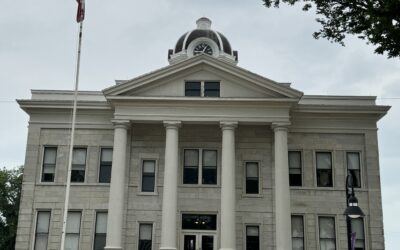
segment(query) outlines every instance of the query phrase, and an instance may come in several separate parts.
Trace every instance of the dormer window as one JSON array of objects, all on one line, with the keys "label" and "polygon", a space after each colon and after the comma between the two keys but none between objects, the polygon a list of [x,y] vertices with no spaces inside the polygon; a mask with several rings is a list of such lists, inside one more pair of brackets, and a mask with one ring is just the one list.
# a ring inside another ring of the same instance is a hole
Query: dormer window
[{"label": "dormer window", "polygon": [[186,81],[185,84],[185,96],[189,96],[208,97],[220,97],[220,82],[218,81]]}]

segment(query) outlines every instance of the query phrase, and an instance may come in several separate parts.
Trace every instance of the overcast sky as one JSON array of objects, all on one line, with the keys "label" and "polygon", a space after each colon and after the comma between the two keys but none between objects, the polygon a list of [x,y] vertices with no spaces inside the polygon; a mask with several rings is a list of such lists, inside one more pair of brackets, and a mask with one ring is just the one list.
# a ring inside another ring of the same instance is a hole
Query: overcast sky
[{"label": "overcast sky", "polygon": [[[373,54],[374,47],[351,37],[346,40],[346,48],[323,40],[314,40],[311,34],[319,28],[313,12],[302,12],[300,6],[269,9],[263,7],[261,0],[152,0],[140,1],[118,0],[87,0],[84,26],[80,90],[101,90],[113,84],[115,79],[128,79],[168,65],[167,52],[184,32],[195,28],[195,21],[202,16],[208,16],[213,22],[212,27],[221,32],[229,39],[233,49],[239,51],[239,66],[277,81],[292,82],[293,87],[307,94],[348,95],[377,95],[379,104],[393,106],[387,115],[378,123],[379,131],[380,160],[386,243],[386,249],[397,249],[400,244],[400,232],[398,212],[400,208],[400,188],[399,173],[400,155],[397,149],[400,138],[399,122],[400,108],[400,60]],[[15,99],[30,98],[30,89],[73,89],[78,26],[75,21],[76,9],[76,0],[61,1],[47,0],[0,0],[0,83],[2,87],[0,94],[0,114],[2,118],[0,133],[0,166],[12,167],[24,164],[28,116],[15,104]]]}]

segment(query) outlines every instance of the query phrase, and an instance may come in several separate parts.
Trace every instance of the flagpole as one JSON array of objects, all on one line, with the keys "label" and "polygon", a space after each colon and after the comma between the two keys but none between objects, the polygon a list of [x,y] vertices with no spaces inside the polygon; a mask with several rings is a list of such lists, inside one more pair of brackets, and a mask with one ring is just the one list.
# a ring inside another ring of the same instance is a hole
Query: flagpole
[{"label": "flagpole", "polygon": [[69,201],[70,195],[71,177],[72,161],[74,141],[75,131],[76,116],[77,104],[78,90],[79,82],[80,62],[81,50],[82,36],[83,22],[83,18],[80,22],[79,31],[79,38],[77,54],[76,70],[75,87],[74,91],[73,110],[72,116],[71,133],[69,149],[68,168],[67,173],[66,188],[64,205],[63,220],[61,240],[61,246],[60,250],[64,250],[65,248],[66,227],[68,214]]}]

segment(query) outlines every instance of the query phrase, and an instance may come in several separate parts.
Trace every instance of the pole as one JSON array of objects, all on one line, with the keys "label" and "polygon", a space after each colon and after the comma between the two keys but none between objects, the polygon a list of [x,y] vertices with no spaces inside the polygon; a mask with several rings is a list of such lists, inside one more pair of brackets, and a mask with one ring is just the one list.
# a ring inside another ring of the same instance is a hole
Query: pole
[{"label": "pole", "polygon": [[79,80],[80,58],[81,52],[82,32],[83,26],[83,22],[81,20],[79,30],[79,38],[77,55],[76,72],[75,84],[74,95],[73,108],[72,119],[71,132],[68,163],[67,177],[65,197],[64,206],[63,220],[61,240],[61,246],[60,250],[64,250],[65,246],[66,227],[68,212],[68,208],[70,195],[71,175],[72,162],[73,150],[75,130],[76,117],[77,103],[78,90]]},{"label": "pole", "polygon": [[[354,196],[354,189],[352,176],[349,173],[346,178],[346,185],[345,190],[346,188],[346,205],[348,208],[349,204],[349,199],[353,194]],[[349,216],[346,216],[347,235],[348,245],[348,250],[352,250],[351,237],[352,231],[351,224],[351,220]]]}]

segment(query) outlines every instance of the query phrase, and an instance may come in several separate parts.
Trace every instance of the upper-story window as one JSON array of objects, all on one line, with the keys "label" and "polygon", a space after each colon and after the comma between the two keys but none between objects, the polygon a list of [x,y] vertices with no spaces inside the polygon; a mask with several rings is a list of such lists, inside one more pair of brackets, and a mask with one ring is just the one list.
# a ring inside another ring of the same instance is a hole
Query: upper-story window
[{"label": "upper-story window", "polygon": [[290,151],[288,152],[289,160],[289,180],[290,186],[302,186],[302,167],[301,152],[299,151]]},{"label": "upper-story window", "polygon": [[218,81],[186,81],[185,84],[185,96],[189,96],[208,97],[220,97],[220,82]]},{"label": "upper-story window", "polygon": [[86,161],[86,157],[87,149],[85,148],[74,148],[73,151],[72,167],[71,172],[71,182],[84,182],[85,178]]},{"label": "upper-story window", "polygon": [[246,194],[259,194],[259,163],[257,162],[247,162],[245,163],[246,173]]},{"label": "upper-story window", "polygon": [[364,225],[363,218],[358,218],[356,219],[351,219],[351,226],[352,232],[355,236],[356,241],[355,242],[355,250],[364,250],[365,248],[365,240]]},{"label": "upper-story window", "polygon": [[141,191],[144,192],[155,192],[155,186],[156,160],[143,160],[142,163],[142,174]]},{"label": "upper-story window", "polygon": [[317,181],[317,186],[320,187],[333,187],[333,181],[332,160],[332,156],[331,152],[317,152],[316,155],[316,161]]},{"label": "upper-story window", "polygon": [[110,183],[111,177],[112,160],[113,150],[112,148],[102,148],[101,151],[100,161],[99,178],[99,183]]},{"label": "upper-story window", "polygon": [[51,212],[49,211],[38,211],[37,214],[35,237],[34,250],[45,250],[47,249],[49,233],[50,222]]},{"label": "upper-story window", "polygon": [[45,147],[44,150],[43,161],[42,172],[41,181],[44,182],[54,182],[55,171],[56,163],[57,151],[57,147]]},{"label": "upper-story window", "polygon": [[353,182],[354,187],[360,188],[361,186],[361,182],[360,165],[360,153],[358,152],[347,152],[347,168],[348,174],[352,176]]},{"label": "upper-story window", "polygon": [[201,149],[184,149],[184,159],[183,180],[183,184],[217,184],[217,150]]}]

